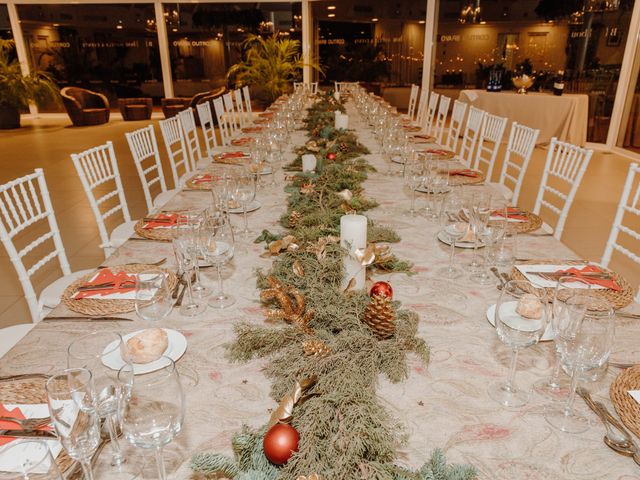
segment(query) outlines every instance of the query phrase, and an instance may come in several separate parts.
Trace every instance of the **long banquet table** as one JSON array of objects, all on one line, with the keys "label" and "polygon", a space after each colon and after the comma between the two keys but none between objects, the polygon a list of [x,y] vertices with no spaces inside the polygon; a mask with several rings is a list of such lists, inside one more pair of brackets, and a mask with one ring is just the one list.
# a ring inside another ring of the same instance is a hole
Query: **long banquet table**
[{"label": "long banquet table", "polygon": [[[408,206],[409,198],[398,198],[402,179],[372,172],[365,184],[366,193],[381,205],[368,213],[372,219],[396,229],[403,241],[392,246],[395,254],[414,263],[416,275],[392,274],[387,276],[399,301],[420,315],[419,333],[431,346],[431,359],[427,368],[416,358],[412,358],[409,379],[396,385],[381,379],[378,391],[385,407],[406,428],[406,443],[398,447],[398,462],[416,468],[429,458],[432,449],[442,447],[450,462],[474,464],[481,479],[507,480],[638,479],[640,474],[634,462],[611,451],[602,443],[603,427],[579,399],[575,406],[593,421],[587,433],[576,435],[561,433],[548,425],[542,415],[547,401],[533,393],[527,407],[509,411],[492,402],[487,393],[488,384],[506,378],[510,354],[484,316],[488,306],[495,302],[499,291],[493,286],[479,287],[465,278],[455,283],[436,278],[432,272],[448,262],[448,248],[435,240],[437,225],[423,218],[409,218],[396,214],[398,207]],[[187,398],[187,413],[182,433],[166,448],[169,477],[182,479],[190,477],[189,459],[194,452],[209,451],[231,454],[231,436],[245,424],[258,428],[265,423],[275,403],[268,395],[270,383],[261,372],[267,360],[257,360],[242,364],[232,363],[225,357],[225,345],[234,338],[233,324],[241,320],[262,325],[264,317],[255,285],[255,268],[269,269],[272,259],[260,257],[265,244],[247,243],[245,251],[238,251],[231,265],[225,268],[225,286],[237,299],[237,304],[226,310],[209,310],[194,319],[181,316],[175,309],[160,325],[181,331],[188,339],[188,350],[177,363]],[[0,376],[33,372],[50,373],[65,367],[67,345],[76,337],[92,329],[126,333],[153,325],[130,314],[133,322],[42,321],[2,359]],[[127,241],[105,264],[114,265],[131,262],[152,262],[167,257],[166,268],[176,269],[171,244],[151,241]],[[543,343],[525,350],[518,361],[517,383],[525,388],[549,374],[553,361],[552,343]],[[255,230],[278,229],[278,218],[285,208],[285,192],[279,187],[262,187],[257,194],[263,207],[250,215],[250,224]],[[575,258],[575,254],[553,237],[533,234],[519,236],[519,258]],[[173,198],[164,209],[206,208],[211,198],[208,192],[185,191]],[[377,152],[374,134],[359,123],[355,112],[351,111],[351,123],[362,143]],[[611,368],[601,382],[589,385],[595,396],[611,407],[606,389],[617,371]],[[380,154],[374,152],[365,158],[381,172],[387,171]],[[97,478],[109,478],[108,456],[103,454]],[[303,131],[293,134],[292,146],[303,144],[306,138]],[[61,316],[72,313],[60,305],[50,315]],[[469,252],[458,253],[457,262],[469,257]],[[466,187],[483,190],[489,186]],[[212,278],[215,272],[202,270]]]}]

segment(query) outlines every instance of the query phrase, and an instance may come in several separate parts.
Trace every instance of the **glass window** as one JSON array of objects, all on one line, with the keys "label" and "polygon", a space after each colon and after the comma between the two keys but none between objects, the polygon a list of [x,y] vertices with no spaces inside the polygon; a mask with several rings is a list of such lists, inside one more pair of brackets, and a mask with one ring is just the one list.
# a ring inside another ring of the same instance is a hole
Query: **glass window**
[{"label": "glass window", "polygon": [[481,1],[472,0],[461,2],[457,0],[440,0],[434,79],[436,88],[453,90],[448,96],[457,97],[456,90],[486,87],[492,70],[502,70],[502,89],[513,89],[510,79],[515,72],[529,72],[537,78],[532,89],[550,92],[559,70],[564,72],[565,93],[582,93],[589,96],[588,141],[599,142],[606,141],[633,5],[633,0],[566,2],[554,0],[526,0],[515,2],[508,0]]},{"label": "glass window", "polygon": [[622,121],[617,145],[640,154],[640,45],[636,45],[636,50],[632,68],[631,80],[628,85],[627,96],[624,106]]},{"label": "glass window", "polygon": [[53,75],[60,87],[77,86],[100,92],[108,97],[112,108],[117,108],[117,98],[136,97],[153,97],[157,99],[163,96],[162,77],[158,50],[154,8],[152,4],[30,4],[17,6],[32,67],[47,71]]},{"label": "glass window", "polygon": [[175,96],[190,96],[226,85],[226,73],[231,66],[240,61],[242,52],[242,43],[248,34],[277,34],[301,40],[301,6],[300,2],[260,3],[237,3],[164,4],[164,14],[167,27]]},{"label": "glass window", "polygon": [[0,38],[9,39],[13,38],[8,13],[8,8],[6,4],[0,4]]}]

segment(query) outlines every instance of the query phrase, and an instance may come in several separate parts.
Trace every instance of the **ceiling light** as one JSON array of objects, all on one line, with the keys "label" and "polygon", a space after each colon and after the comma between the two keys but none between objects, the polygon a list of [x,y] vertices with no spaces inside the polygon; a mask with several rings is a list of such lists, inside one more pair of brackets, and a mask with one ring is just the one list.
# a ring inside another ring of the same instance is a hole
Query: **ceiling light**
[{"label": "ceiling light", "polygon": [[417,23],[421,24],[425,24],[427,22],[425,20],[421,20]]},{"label": "ceiling light", "polygon": [[51,26],[56,27],[60,26],[59,25],[58,23],[55,23]]},{"label": "ceiling light", "polygon": [[177,32],[179,30],[176,28],[172,28],[173,33],[174,32]]},{"label": "ceiling light", "polygon": [[336,16],[334,13],[331,13],[327,15],[329,18],[332,18]]},{"label": "ceiling light", "polygon": [[327,10],[335,10],[336,8],[336,6],[332,5],[328,6],[327,5]]},{"label": "ceiling light", "polygon": [[376,17],[375,17],[370,20],[373,22],[377,22],[380,20]]}]

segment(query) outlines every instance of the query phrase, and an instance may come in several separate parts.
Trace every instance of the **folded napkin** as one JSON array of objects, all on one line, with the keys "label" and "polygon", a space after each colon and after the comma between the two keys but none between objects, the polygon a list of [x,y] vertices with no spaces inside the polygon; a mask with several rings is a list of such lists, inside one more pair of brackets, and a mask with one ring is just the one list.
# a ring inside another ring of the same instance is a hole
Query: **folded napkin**
[{"label": "folded napkin", "polygon": [[443,149],[426,149],[422,151],[424,152],[423,153],[445,156],[455,154],[452,151]]},{"label": "folded napkin", "polygon": [[245,145],[249,143],[253,142],[253,138],[247,137],[241,137],[231,141],[232,145],[240,146],[241,145]]},{"label": "folded napkin", "polygon": [[210,183],[214,180],[218,180],[222,177],[216,176],[211,176],[213,175],[206,173],[208,174],[201,174],[196,176],[191,179],[191,182],[195,184],[205,184]]},{"label": "folded napkin", "polygon": [[411,132],[419,132],[422,128],[419,126],[403,125],[403,128],[408,131]]},{"label": "folded napkin", "polygon": [[476,178],[479,176],[479,172],[473,170],[467,169],[455,169],[453,170],[449,170],[449,175],[454,176],[464,176],[469,177]]},{"label": "folded napkin", "polygon": [[458,242],[468,243],[472,243],[475,242],[475,236],[473,230],[470,225],[468,225],[467,230],[464,235]]},{"label": "folded napkin", "polygon": [[266,111],[258,114],[259,117],[266,118],[270,118],[274,116],[273,112],[267,111]]},{"label": "folded napkin", "polygon": [[144,224],[142,228],[145,229],[170,228],[174,226],[177,222],[178,218],[178,214],[158,214],[151,218],[158,220],[159,221],[149,221]]},{"label": "folded napkin", "polygon": [[[529,217],[518,208],[516,207],[508,207],[506,216],[508,220],[520,221],[521,222],[528,221]],[[504,217],[505,215],[501,209],[500,211],[495,211],[491,213],[491,219],[496,219],[496,217]]]},{"label": "folded napkin", "polygon": [[258,133],[262,131],[263,129],[263,128],[259,126],[256,126],[252,127],[246,127],[242,128],[242,132],[245,133]]},{"label": "folded napkin", "polygon": [[[104,268],[99,271],[91,280],[82,285],[82,287],[90,287],[95,286],[96,290],[88,289],[84,289],[75,293],[73,298],[78,300],[86,298],[110,296],[115,294],[119,296],[123,294],[135,292],[136,286],[136,276],[121,272],[113,273],[110,268]],[[109,286],[102,288],[100,286],[105,284],[109,284]]]},{"label": "folded napkin", "polygon": [[[8,404],[4,405],[0,404],[0,416],[14,418],[21,420],[28,418],[42,418],[50,415],[46,404],[41,404],[30,406],[23,406],[26,411],[31,407],[41,407],[38,409],[43,410],[41,414],[33,414],[28,417],[24,414],[22,406]],[[8,421],[0,421],[0,429],[22,430],[22,428],[19,424]],[[0,436],[0,447],[16,439],[12,437],[4,437]],[[37,430],[48,431],[53,430],[49,424],[44,426],[37,429]]]},{"label": "folded napkin", "polygon": [[432,141],[434,140],[434,137],[430,136],[431,135],[419,134],[415,134],[417,135],[413,135],[413,139],[418,139]]},{"label": "folded napkin", "polygon": [[611,279],[594,278],[588,275],[583,275],[586,273],[608,273],[594,265],[587,265],[580,269],[574,267],[564,270],[559,270],[554,273],[567,274],[575,277],[591,285],[596,285],[616,291],[620,291],[622,290],[619,284],[615,280]]}]

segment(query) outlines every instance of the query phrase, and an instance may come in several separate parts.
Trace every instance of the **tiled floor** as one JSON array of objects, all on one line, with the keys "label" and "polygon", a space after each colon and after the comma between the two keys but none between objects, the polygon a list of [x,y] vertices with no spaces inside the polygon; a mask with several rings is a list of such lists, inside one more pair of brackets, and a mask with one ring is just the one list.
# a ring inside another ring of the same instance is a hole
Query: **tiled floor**
[{"label": "tiled floor", "polygon": [[[149,121],[135,122],[124,122],[115,114],[109,124],[101,126],[72,128],[66,116],[44,116],[37,120],[23,119],[23,129],[11,131],[0,131],[0,184],[28,173],[39,167],[44,168],[56,215],[69,261],[73,271],[97,266],[103,259],[96,223],[69,155],[111,140],[114,144],[128,203],[132,218],[138,218],[146,213],[142,189],[123,133],[148,125]],[[583,257],[596,261],[601,258],[630,161],[620,156],[596,152],[592,160],[571,211],[562,240]],[[4,248],[0,248],[0,327],[29,321],[30,317],[17,276]],[[536,148],[522,192],[520,205],[532,209],[544,164],[546,149]],[[640,270],[629,262],[615,257],[612,267],[621,271],[635,284],[640,282]],[[36,290],[40,289],[60,274],[57,269],[48,264],[36,278]],[[170,176],[162,144],[160,148],[166,174]],[[494,177],[498,175],[501,167],[497,164]],[[161,144],[159,128],[155,130]],[[171,189],[171,178],[166,178]]]}]

